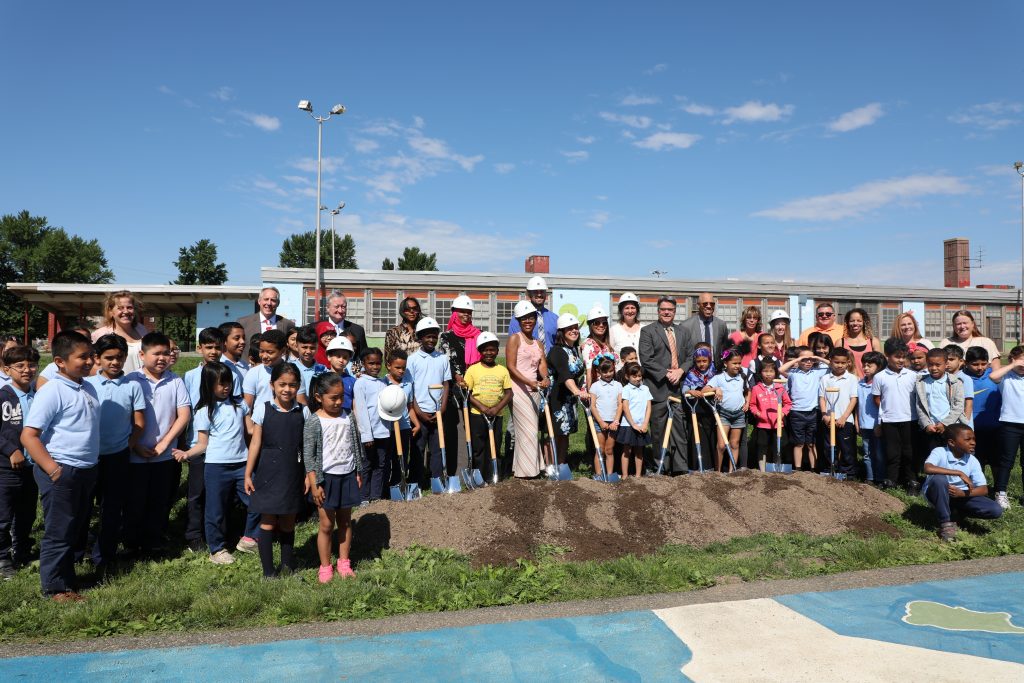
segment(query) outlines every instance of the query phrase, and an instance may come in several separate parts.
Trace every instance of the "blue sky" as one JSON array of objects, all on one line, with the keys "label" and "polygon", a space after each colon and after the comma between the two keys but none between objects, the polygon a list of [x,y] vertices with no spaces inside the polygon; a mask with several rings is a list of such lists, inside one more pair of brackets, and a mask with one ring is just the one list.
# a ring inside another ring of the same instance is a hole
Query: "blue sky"
[{"label": "blue sky", "polygon": [[347,202],[338,229],[355,235],[360,266],[373,269],[411,244],[436,252],[442,270],[520,272],[528,254],[550,254],[553,272],[643,276],[658,268],[673,277],[750,278],[941,285],[941,239],[966,235],[985,257],[975,282],[1018,283],[1020,264],[1020,181],[1011,164],[1024,156],[1024,75],[1020,37],[1024,8],[1019,2],[799,3],[616,3],[523,1],[516,3],[172,3],[66,3],[64,7],[24,2],[0,4],[0,137],[0,213],[28,210],[85,237],[99,238],[119,282],[163,282],[173,277],[177,248],[208,236],[216,240],[233,284],[258,283],[260,265],[275,265],[283,237],[314,227],[316,124],[295,105],[308,98],[320,114],[342,102],[349,112],[324,124],[324,205]]}]

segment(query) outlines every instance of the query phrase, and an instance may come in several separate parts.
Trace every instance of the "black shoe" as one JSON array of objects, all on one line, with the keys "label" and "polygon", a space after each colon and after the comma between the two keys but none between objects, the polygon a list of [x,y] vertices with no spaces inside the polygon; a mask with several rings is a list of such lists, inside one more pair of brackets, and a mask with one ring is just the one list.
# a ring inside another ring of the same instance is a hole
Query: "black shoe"
[{"label": "black shoe", "polygon": [[905,489],[907,495],[916,496],[920,494],[920,484],[916,481],[911,481],[906,484]]},{"label": "black shoe", "polygon": [[192,553],[205,553],[207,549],[207,544],[200,539],[188,541],[187,550]]},{"label": "black shoe", "polygon": [[17,575],[17,571],[12,562],[4,562],[0,564],[0,579],[7,581],[12,579]]},{"label": "black shoe", "polygon": [[896,488],[896,484],[892,481],[887,479],[882,481],[880,485],[883,490],[890,490]]}]

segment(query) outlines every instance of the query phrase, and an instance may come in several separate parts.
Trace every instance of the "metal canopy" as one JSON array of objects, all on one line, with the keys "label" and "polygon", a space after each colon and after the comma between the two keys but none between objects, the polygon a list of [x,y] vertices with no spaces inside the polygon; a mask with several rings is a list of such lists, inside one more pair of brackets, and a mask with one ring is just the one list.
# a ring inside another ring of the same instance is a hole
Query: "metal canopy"
[{"label": "metal canopy", "polygon": [[55,283],[7,283],[8,290],[28,303],[51,313],[63,316],[98,316],[103,314],[103,303],[108,293],[123,290],[129,290],[140,299],[143,305],[143,314],[147,316],[194,315],[200,301],[215,299],[251,299],[254,303],[261,289],[260,285],[242,286],[209,286],[102,284],[98,285]]}]

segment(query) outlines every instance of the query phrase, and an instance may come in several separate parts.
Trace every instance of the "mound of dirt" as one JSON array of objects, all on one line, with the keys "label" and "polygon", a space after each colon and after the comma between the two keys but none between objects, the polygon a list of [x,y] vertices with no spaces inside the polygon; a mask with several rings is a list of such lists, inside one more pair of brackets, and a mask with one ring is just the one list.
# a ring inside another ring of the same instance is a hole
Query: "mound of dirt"
[{"label": "mound of dirt", "polygon": [[402,549],[414,545],[453,549],[471,557],[475,565],[512,563],[518,558],[530,558],[543,543],[569,548],[567,560],[611,559],[628,554],[648,554],[669,543],[702,546],[713,542],[761,533],[827,535],[852,530],[863,534],[892,533],[896,531],[881,519],[881,514],[903,511],[903,502],[864,484],[837,481],[807,472],[782,475],[748,471],[730,475],[710,473],[701,476],[633,478],[614,485],[583,479],[567,482],[511,480],[500,485],[455,495],[428,496],[414,503],[380,502],[356,514],[355,544],[358,555],[373,556],[384,548]]}]

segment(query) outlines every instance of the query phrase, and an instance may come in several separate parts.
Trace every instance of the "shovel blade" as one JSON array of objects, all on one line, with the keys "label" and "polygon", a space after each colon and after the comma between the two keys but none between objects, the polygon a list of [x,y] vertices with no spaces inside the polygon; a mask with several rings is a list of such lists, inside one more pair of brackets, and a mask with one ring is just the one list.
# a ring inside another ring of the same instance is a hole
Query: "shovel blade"
[{"label": "shovel blade", "polygon": [[621,481],[621,476],[616,473],[603,474],[598,474],[592,476],[595,481],[599,481],[607,483],[616,483]]},{"label": "shovel blade", "polygon": [[473,484],[477,487],[481,487],[485,485],[485,483],[481,472],[479,469],[475,469],[471,472]]},{"label": "shovel blade", "polygon": [[770,462],[765,463],[765,472],[776,473],[791,474],[793,471],[791,464],[778,464]]},{"label": "shovel blade", "polygon": [[558,466],[556,473],[556,479],[560,481],[565,481],[572,480],[572,476],[571,471],[568,464],[563,463]]},{"label": "shovel blade", "polygon": [[410,483],[407,488],[405,500],[408,501],[412,501],[420,499],[422,497],[422,493],[418,484],[414,483]]},{"label": "shovel blade", "polygon": [[445,486],[441,478],[437,477],[431,479],[431,489],[432,493],[436,494],[440,494],[445,492]]},{"label": "shovel blade", "polygon": [[454,477],[449,477],[448,481],[448,485],[444,492],[451,494],[460,492],[462,489],[458,478]]},{"label": "shovel blade", "polygon": [[406,495],[402,491],[402,487],[399,485],[395,485],[390,487],[390,500],[395,501],[402,501],[406,500]]},{"label": "shovel blade", "polygon": [[476,488],[473,478],[472,472],[468,469],[463,468],[460,472],[460,479],[463,486],[468,489],[472,489]]}]

